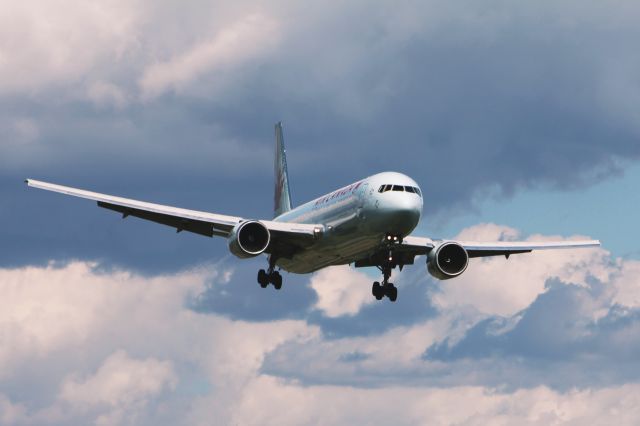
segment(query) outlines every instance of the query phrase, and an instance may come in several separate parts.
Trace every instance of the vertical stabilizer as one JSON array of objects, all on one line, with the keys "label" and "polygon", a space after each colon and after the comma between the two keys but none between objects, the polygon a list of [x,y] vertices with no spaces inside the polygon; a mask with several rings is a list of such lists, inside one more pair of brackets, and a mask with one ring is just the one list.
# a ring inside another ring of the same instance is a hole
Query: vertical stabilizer
[{"label": "vertical stabilizer", "polygon": [[292,209],[286,158],[286,153],[284,145],[281,121],[275,125],[275,136],[276,140],[275,157],[275,184],[274,207],[274,216],[276,217]]}]

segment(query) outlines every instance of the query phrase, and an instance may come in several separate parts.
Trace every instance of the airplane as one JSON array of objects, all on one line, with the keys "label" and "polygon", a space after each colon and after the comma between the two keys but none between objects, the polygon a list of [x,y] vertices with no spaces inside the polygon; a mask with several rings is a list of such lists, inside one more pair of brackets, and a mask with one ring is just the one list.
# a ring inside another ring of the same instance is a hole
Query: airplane
[{"label": "airplane", "polygon": [[268,268],[258,270],[257,281],[263,289],[272,284],[278,291],[282,286],[282,276],[278,270],[299,274],[307,274],[329,266],[350,264],[356,267],[377,267],[382,274],[382,280],[373,282],[372,294],[378,301],[385,297],[395,303],[398,289],[390,281],[392,270],[413,264],[416,256],[426,256],[427,273],[440,280],[453,279],[465,272],[471,258],[519,254],[536,250],[581,248],[601,246],[599,240],[541,242],[473,242],[410,236],[422,216],[423,196],[419,185],[408,176],[395,172],[378,173],[341,188],[294,208],[291,199],[282,125],[279,121],[275,126],[275,175],[274,218],[270,220],[253,219],[185,209],[108,195],[31,179],[25,181],[28,186],[96,201],[99,207],[121,213],[123,218],[131,216],[173,227],[178,232],[186,231],[206,236],[227,238],[229,251],[241,260],[267,254]]}]

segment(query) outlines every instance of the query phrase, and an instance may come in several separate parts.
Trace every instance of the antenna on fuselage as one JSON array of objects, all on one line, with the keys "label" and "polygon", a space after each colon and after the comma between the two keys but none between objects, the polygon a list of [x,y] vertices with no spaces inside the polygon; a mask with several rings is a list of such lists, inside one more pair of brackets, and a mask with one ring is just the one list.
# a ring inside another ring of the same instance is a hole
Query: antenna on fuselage
[{"label": "antenna on fuselage", "polygon": [[281,121],[275,124],[275,137],[276,141],[275,152],[275,180],[274,203],[274,218],[292,209],[286,158],[286,152],[284,144],[282,126]]}]

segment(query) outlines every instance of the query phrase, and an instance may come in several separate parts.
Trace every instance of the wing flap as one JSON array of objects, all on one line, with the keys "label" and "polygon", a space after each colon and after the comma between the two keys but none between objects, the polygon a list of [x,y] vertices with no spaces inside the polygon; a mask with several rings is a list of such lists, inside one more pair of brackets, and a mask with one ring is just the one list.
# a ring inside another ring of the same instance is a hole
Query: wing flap
[{"label": "wing flap", "polygon": [[177,232],[186,231],[210,237],[215,235],[222,236],[228,236],[228,231],[217,230],[212,223],[163,214],[107,203],[98,200],[97,205],[103,208],[122,213],[124,218],[131,216],[176,228]]}]

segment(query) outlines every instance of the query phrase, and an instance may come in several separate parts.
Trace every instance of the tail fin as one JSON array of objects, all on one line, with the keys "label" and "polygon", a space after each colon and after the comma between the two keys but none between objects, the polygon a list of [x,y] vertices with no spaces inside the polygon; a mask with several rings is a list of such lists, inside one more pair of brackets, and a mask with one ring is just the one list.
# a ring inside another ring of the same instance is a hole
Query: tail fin
[{"label": "tail fin", "polygon": [[276,217],[292,209],[286,158],[286,153],[284,145],[281,121],[275,125],[275,136],[276,140],[275,157],[275,184],[274,207],[274,216]]}]

